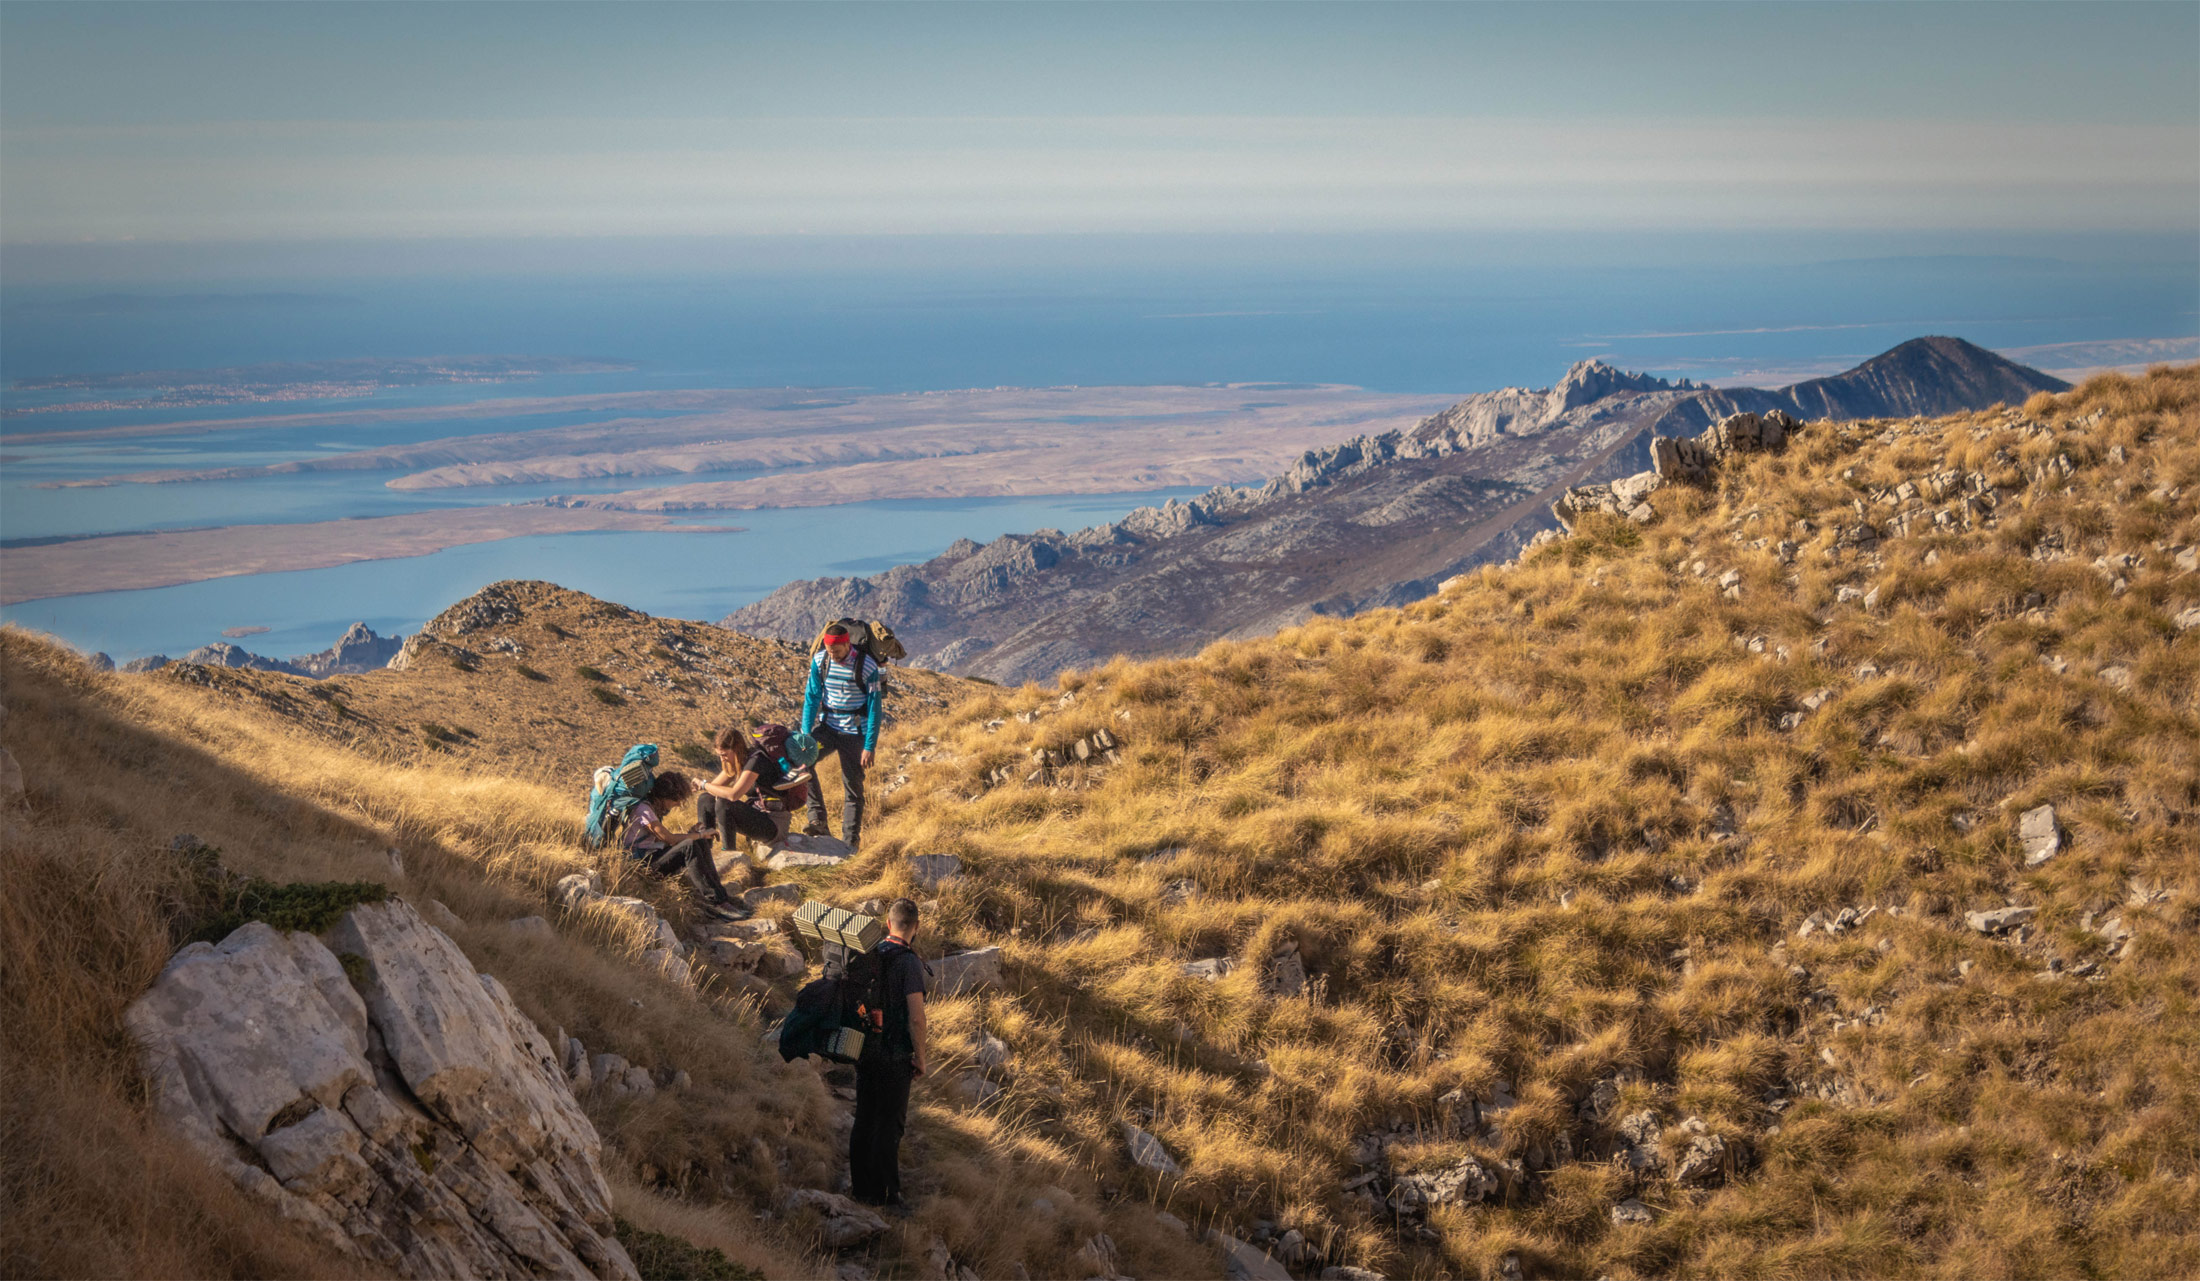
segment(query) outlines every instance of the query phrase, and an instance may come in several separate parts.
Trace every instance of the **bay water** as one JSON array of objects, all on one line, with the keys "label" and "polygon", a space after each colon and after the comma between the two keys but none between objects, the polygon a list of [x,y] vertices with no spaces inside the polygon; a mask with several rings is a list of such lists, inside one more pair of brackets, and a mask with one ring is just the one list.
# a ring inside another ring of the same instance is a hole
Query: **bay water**
[{"label": "bay water", "polygon": [[[464,267],[357,274],[69,280],[11,268],[0,282],[0,372],[9,378],[301,361],[484,354],[607,358],[630,368],[501,384],[386,388],[363,400],[11,414],[0,420],[0,577],[10,544],[134,530],[327,520],[682,482],[687,476],[434,491],[388,490],[389,472],[314,473],[201,483],[52,489],[49,482],[153,469],[260,465],[412,441],[612,418],[568,413],[265,428],[254,420],[319,410],[462,405],[511,397],[738,386],[920,390],[1006,385],[1342,382],[1385,391],[1450,394],[1553,383],[1573,361],[1593,357],[1670,376],[1777,383],[1846,367],[1920,333],[1950,333],[1991,348],[2200,334],[2200,266],[2180,239],[1797,236],[1737,241],[1701,236],[1583,243],[1531,240],[1361,242],[1299,238],[1205,243],[1066,238],[924,246],[818,243],[686,274],[655,265],[495,276]],[[696,515],[694,524],[742,525],[744,533],[576,533],[456,547],[429,556],[20,603],[0,617],[112,655],[179,654],[237,626],[268,627],[241,643],[274,656],[323,649],[351,621],[403,632],[497,578],[544,578],[654,613],[711,620],[791,579],[879,570],[936,554],[957,538],[1096,524],[1187,491],[845,505]],[[235,424],[218,431],[23,443],[29,433],[212,420]],[[130,393],[8,386],[0,399],[12,411]]]}]

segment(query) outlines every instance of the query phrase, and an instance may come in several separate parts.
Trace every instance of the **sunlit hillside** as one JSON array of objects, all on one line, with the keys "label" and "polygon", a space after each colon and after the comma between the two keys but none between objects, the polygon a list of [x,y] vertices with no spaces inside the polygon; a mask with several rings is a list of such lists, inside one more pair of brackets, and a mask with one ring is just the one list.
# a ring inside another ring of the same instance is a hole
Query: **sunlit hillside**
[{"label": "sunlit hillside", "polygon": [[[427,763],[547,783],[563,792],[585,792],[590,772],[637,742],[658,742],[672,767],[718,769],[708,743],[723,724],[793,723],[799,716],[806,673],[806,647],[732,632],[706,624],[652,616],[546,582],[508,581],[492,584],[445,610],[409,639],[393,669],[319,680],[260,671],[179,663],[160,669],[154,679],[211,690],[224,702],[258,707],[305,732],[382,761]],[[892,674],[888,715],[907,721],[941,709],[973,682],[928,671],[901,668]],[[828,787],[837,789],[837,765],[826,763]]]},{"label": "sunlit hillside", "polygon": [[[270,704],[259,677],[104,676],[35,637],[0,632],[6,742],[28,786],[6,805],[0,922],[0,1135],[10,1274],[297,1275],[361,1271],[293,1238],[152,1124],[120,1013],[204,912],[177,832],[218,848],[225,867],[279,881],[373,881],[455,913],[454,937],[540,1023],[689,1084],[636,1099],[589,1095],[622,1217],[772,1275],[1174,1277],[1223,1273],[1211,1227],[1302,1275],[1475,1276],[2186,1276],[2200,1268],[2200,1051],[2191,1034],[2200,984],[2200,371],[2182,369],[1953,420],[1804,425],[1781,452],[1730,457],[1704,486],[1663,486],[1641,523],[1602,516],[1416,605],[1016,690],[977,688],[924,720],[914,699],[882,746],[882,774],[905,774],[861,856],[804,884],[845,904],[907,891],[929,903],[924,953],[1000,944],[1007,986],[935,1005],[936,1071],[919,1090],[905,1160],[918,1212],[860,1249],[829,1255],[784,1191],[834,1186],[845,1105],[810,1067],[780,1065],[752,1002],[708,972],[698,993],[642,972],[636,939],[549,900],[558,877],[594,863],[686,925],[679,894],[575,848],[576,793],[522,750],[531,735],[570,755],[545,676],[565,637],[453,658],[443,728],[496,751],[418,747],[423,711],[356,699],[392,737]],[[961,871],[920,886],[908,855],[957,854]],[[674,699],[657,725],[705,718]]]},{"label": "sunlit hillside", "polygon": [[[214,690],[168,676],[93,673],[75,653],[14,629],[0,629],[0,739],[20,766],[25,789],[0,799],[0,1272],[13,1276],[279,1277],[374,1274],[365,1263],[332,1255],[241,1193],[150,1113],[145,1066],[122,1026],[123,1009],[152,983],[175,947],[229,913],[255,914],[255,903],[209,882],[206,848],[224,871],[275,885],[368,882],[407,898],[457,940],[475,966],[498,978],[547,1036],[554,1029],[645,1070],[662,1088],[638,1098],[582,1089],[580,1099],[600,1132],[622,1238],[647,1277],[839,1276],[838,1267],[903,1269],[926,1258],[936,1239],[925,1224],[901,1225],[844,1261],[818,1254],[817,1221],[784,1208],[790,1189],[834,1187],[845,1162],[848,1105],[810,1065],[781,1063],[754,998],[699,961],[695,988],[667,981],[639,960],[648,941],[616,915],[557,907],[549,891],[558,877],[600,865],[612,890],[650,898],[683,933],[696,922],[681,886],[648,881],[611,856],[586,855],[575,845],[579,806],[573,789],[502,777],[438,752],[395,763],[337,745],[222,682]],[[958,1215],[1000,1216],[1015,1188],[1061,1184],[1047,1229],[1000,1240],[985,1274],[1023,1260],[1035,1274],[1065,1274],[1085,1242],[1111,1230],[1148,1272],[1194,1275],[1209,1265],[1189,1243],[1159,1239],[1143,1209],[1127,1225],[1063,1155],[974,1118],[940,1125],[923,1138],[933,1186],[952,1194]],[[715,1271],[682,1270],[684,1243],[723,1252]]]},{"label": "sunlit hillside", "polygon": [[[911,888],[903,854],[956,853],[965,868],[938,896],[949,941],[1007,948],[1015,992],[949,1008],[956,1035],[988,1030],[1014,1048],[991,1113],[1187,1220],[1269,1240],[1304,1276],[1340,1262],[1399,1276],[2185,1276],[2200,1269],[2200,1048],[2193,1042],[2200,925],[2200,373],[2186,368],[1951,420],[1805,425],[1783,452],[1731,458],[1705,488],[1660,488],[1646,526],[1607,518],[1413,606],[1214,647],[1190,660],[1114,666],[972,701],[924,732],[920,764],[843,893],[851,898]],[[1035,782],[1033,751],[1068,749],[1103,728],[1123,739],[1120,764],[1064,767]],[[1155,1134],[1183,1172],[1156,1176],[1130,1163],[1121,1121]]]}]

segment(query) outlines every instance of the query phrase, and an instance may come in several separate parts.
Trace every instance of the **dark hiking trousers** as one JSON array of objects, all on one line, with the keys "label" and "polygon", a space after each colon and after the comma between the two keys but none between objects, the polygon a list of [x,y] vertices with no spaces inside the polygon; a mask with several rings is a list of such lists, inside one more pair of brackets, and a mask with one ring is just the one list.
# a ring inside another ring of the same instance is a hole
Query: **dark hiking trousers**
[{"label": "dark hiking trousers", "polygon": [[697,798],[698,822],[717,829],[722,847],[731,850],[736,836],[746,836],[755,841],[768,843],[776,839],[778,834],[777,823],[772,817],[746,801],[728,801],[712,793],[703,792]]},{"label": "dark hiking trousers", "polygon": [[903,1198],[898,1166],[898,1149],[904,1130],[914,1070],[912,1059],[889,1052],[862,1056],[857,1063],[857,1097],[850,1147],[851,1192],[856,1200],[879,1204]]},{"label": "dark hiking trousers", "polygon": [[[821,719],[812,732],[820,747],[820,756],[829,751],[838,755],[844,792],[841,839],[851,847],[859,847],[863,808],[865,775],[861,760],[862,734],[837,731]],[[807,813],[812,826],[826,825],[826,812],[820,784],[814,782],[809,790]]]},{"label": "dark hiking trousers", "polygon": [[654,851],[636,850],[637,854],[656,875],[669,877],[683,870],[698,897],[707,903],[721,903],[729,897],[718,875],[712,852],[712,838],[704,836],[691,838],[668,848]]}]

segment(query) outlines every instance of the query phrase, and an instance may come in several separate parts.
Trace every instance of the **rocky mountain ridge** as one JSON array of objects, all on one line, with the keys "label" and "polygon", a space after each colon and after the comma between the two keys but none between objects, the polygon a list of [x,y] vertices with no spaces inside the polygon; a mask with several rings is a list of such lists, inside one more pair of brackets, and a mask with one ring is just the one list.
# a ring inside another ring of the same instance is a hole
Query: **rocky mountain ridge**
[{"label": "rocky mountain ridge", "polygon": [[[398,636],[381,637],[363,622],[354,622],[330,648],[311,654],[294,656],[286,661],[257,654],[226,640],[192,650],[179,661],[159,653],[123,663],[121,670],[134,673],[157,671],[176,661],[206,666],[276,672],[319,679],[336,675],[364,673],[384,667],[400,652],[405,638]],[[107,655],[100,653],[89,656],[95,670],[112,670],[116,667]]]},{"label": "rocky mountain ridge", "polygon": [[1117,653],[1140,656],[1187,652],[1215,639],[1263,634],[1316,615],[1342,615],[1419,600],[1468,567],[1509,557],[1552,521],[1548,508],[1567,488],[1645,471],[1653,436],[1689,437],[1734,412],[1867,417],[1978,408],[2066,385],[1957,339],[1921,337],[1844,373],[1774,391],[1708,388],[1581,361],[1552,388],[1481,392],[1407,430],[1360,437],[1303,455],[1290,469],[1259,486],[1219,487],[1193,499],[1135,511],[1120,521],[1067,534],[1054,530],[1007,536],[982,546],[964,539],[933,560],[864,578],[828,578],[792,583],[726,617],[721,625],[762,635],[802,639],[836,616],[888,619],[920,664],[1013,684],[1100,662]]},{"label": "rocky mountain ridge", "polygon": [[[634,742],[657,742],[683,769],[716,769],[706,744],[723,724],[792,723],[800,713],[807,648],[784,641],[735,634],[709,624],[659,618],[545,582],[514,580],[491,584],[433,617],[375,669],[315,679],[307,672],[188,660],[162,665],[156,675],[266,709],[300,730],[383,758],[402,759],[422,754],[580,787],[593,767],[615,760]],[[895,667],[891,675],[885,713],[889,723],[937,712],[971,686],[953,675]],[[392,642],[355,625],[346,642],[362,633],[377,648]]]}]

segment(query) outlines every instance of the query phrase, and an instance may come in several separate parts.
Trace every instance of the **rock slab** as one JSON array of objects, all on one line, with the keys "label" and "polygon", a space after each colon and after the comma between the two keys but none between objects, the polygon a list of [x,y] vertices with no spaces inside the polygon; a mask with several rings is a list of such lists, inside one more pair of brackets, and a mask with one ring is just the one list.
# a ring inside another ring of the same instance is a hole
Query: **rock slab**
[{"label": "rock slab", "polygon": [[2062,849],[2062,834],[2053,805],[2041,805],[2022,814],[2019,823],[2019,840],[2024,852],[2026,867],[2038,867],[2051,859]]},{"label": "rock slab", "polygon": [[2037,913],[2037,909],[2029,906],[2012,906],[2004,908],[1984,911],[1974,911],[1966,914],[1967,923],[1975,930],[1983,934],[1998,934],[2029,922]]},{"label": "rock slab", "polygon": [[1125,1120],[1120,1123],[1131,1158],[1142,1168],[1166,1175],[1181,1175],[1182,1169],[1156,1136]]},{"label": "rock slab", "polygon": [[1282,1263],[1252,1245],[1226,1233],[1215,1232],[1212,1239],[1221,1253],[1226,1277],[1231,1281],[1291,1281],[1291,1273]]},{"label": "rock slab", "polygon": [[196,943],[179,951],[125,1018],[143,1048],[158,1113],[250,1195],[335,1248],[408,1278],[543,1275],[635,1279],[637,1271],[614,1236],[598,1135],[572,1098],[560,1056],[493,977],[476,973],[459,947],[399,899],[354,908],[322,939],[251,922],[216,944]]},{"label": "rock slab", "polygon": [[940,998],[1000,987],[1004,984],[1001,949],[996,945],[941,957],[930,966],[935,981],[933,995]]},{"label": "rock slab", "polygon": [[919,887],[927,892],[936,892],[944,885],[961,877],[963,869],[960,857],[950,854],[912,855],[907,862],[912,878]]},{"label": "rock slab", "polygon": [[775,842],[760,845],[758,851],[769,870],[780,871],[798,868],[836,866],[854,855],[854,849],[838,839],[828,836],[806,836],[798,832],[791,832]]}]

